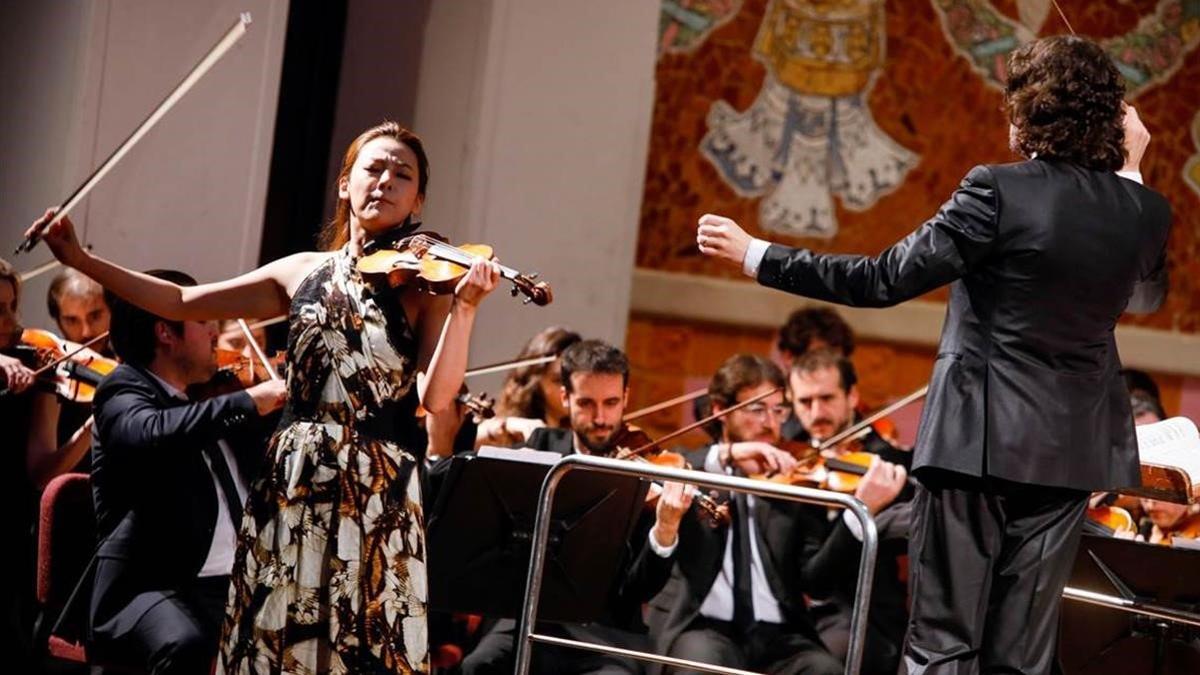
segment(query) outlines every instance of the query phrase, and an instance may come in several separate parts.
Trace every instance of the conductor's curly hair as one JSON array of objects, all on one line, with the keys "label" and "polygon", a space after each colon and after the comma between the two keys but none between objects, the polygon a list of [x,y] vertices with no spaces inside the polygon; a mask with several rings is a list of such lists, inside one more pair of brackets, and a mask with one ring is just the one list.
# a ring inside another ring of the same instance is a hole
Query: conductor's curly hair
[{"label": "conductor's curly hair", "polygon": [[1124,81],[1112,61],[1099,45],[1089,40],[1073,36],[1054,36],[1029,43],[1014,51],[1008,59],[1008,77],[1004,92],[1004,107],[1015,130],[1010,139],[1013,150],[1027,157],[1035,156],[1062,160],[1093,170],[1115,171],[1121,168],[1125,160],[1122,98],[1124,94]]}]

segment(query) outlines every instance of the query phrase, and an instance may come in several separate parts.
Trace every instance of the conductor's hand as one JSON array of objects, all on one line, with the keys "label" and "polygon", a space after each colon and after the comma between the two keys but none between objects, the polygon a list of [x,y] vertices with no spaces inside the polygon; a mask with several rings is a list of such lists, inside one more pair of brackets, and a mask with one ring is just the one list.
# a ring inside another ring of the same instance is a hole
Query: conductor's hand
[{"label": "conductor's hand", "polygon": [[71,267],[76,267],[80,259],[86,254],[78,240],[73,223],[67,215],[49,227],[45,227],[54,217],[57,212],[56,207],[47,210],[43,216],[37,220],[27,229],[25,236],[29,237],[35,232],[44,227],[41,234],[42,239],[47,245],[55,257],[64,264]]},{"label": "conductor's hand", "polygon": [[1135,107],[1123,103],[1124,115],[1123,123],[1124,131],[1124,147],[1126,155],[1126,160],[1121,171],[1140,171],[1140,164],[1151,138],[1150,134],[1140,119]]},{"label": "conductor's hand", "polygon": [[854,495],[865,504],[871,515],[875,515],[892,503],[905,486],[907,479],[907,472],[903,466],[885,461],[875,455],[865,475],[861,479]]},{"label": "conductor's hand", "polygon": [[455,289],[454,295],[456,304],[473,309],[477,307],[484,297],[497,287],[501,277],[500,268],[497,262],[476,258]]},{"label": "conductor's hand", "polygon": [[739,267],[742,265],[752,238],[733,220],[719,215],[705,214],[698,221],[697,243],[701,253],[726,261]]},{"label": "conductor's hand", "polygon": [[287,399],[287,388],[284,380],[268,380],[245,389],[254,402],[259,415],[265,415],[282,407]]},{"label": "conductor's hand", "polygon": [[20,393],[27,389],[33,384],[34,378],[33,371],[23,365],[21,361],[15,358],[0,354],[0,376],[4,380],[0,383],[11,393]]},{"label": "conductor's hand", "polygon": [[775,474],[789,474],[797,467],[797,460],[790,454],[764,442],[736,442],[729,445],[727,464],[734,464],[744,475]]},{"label": "conductor's hand", "polygon": [[651,532],[659,546],[669,547],[675,544],[680,523],[692,504],[693,498],[693,486],[675,482],[665,482],[656,506],[656,522]]}]

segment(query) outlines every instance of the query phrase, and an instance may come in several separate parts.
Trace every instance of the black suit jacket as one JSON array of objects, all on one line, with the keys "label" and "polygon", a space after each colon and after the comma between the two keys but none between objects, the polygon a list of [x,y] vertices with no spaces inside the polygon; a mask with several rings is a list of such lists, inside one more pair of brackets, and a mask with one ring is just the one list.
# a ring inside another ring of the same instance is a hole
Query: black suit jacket
[{"label": "black suit jacket", "polygon": [[1165,251],[1170,222],[1170,206],[1160,194],[1110,172],[1091,171],[1060,161],[1034,160],[1014,164],[974,167],[935,216],[902,241],[875,257],[826,254],[771,245],[758,271],[759,283],[813,298],[854,306],[890,306],[950,283],[950,301],[915,448],[914,468],[935,467],[974,476],[990,476],[1027,483],[1093,490],[1140,484],[1139,467],[1128,396],[1122,381],[1113,330],[1122,311],[1155,311],[1166,292]]},{"label": "black suit jacket", "polygon": [[[794,502],[756,498],[753,510],[757,548],[762,557],[765,575],[789,629],[818,639],[805,603],[805,594],[820,596],[828,594],[842,579],[846,559],[854,559],[856,571],[860,544],[839,519],[830,531],[824,508]],[[729,530],[728,526],[713,528],[696,518],[687,517],[682,522],[671,576],[663,591],[649,603],[648,622],[658,653],[667,653],[676,639],[696,618],[722,567]],[[692,466],[703,467],[708,448],[691,453],[688,458]]]},{"label": "black suit jacket", "polygon": [[207,556],[218,514],[217,492],[202,449],[222,438],[234,449],[242,476],[250,483],[263,451],[257,411],[248,393],[237,392],[194,403],[171,398],[150,373],[128,364],[119,366],[100,384],[95,397],[96,430],[92,450],[92,480],[99,544],[89,619],[91,639],[100,644],[123,636],[155,601],[147,591],[169,592],[193,583]]}]

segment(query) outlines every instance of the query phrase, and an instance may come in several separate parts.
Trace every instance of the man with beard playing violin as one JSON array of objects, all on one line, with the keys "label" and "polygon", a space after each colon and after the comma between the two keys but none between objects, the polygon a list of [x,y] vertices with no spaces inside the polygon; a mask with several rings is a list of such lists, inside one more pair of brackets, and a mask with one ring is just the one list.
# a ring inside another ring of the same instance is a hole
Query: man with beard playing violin
[{"label": "man with beard playing violin", "polygon": [[[691,487],[665,482],[653,513],[645,513],[625,547],[623,580],[615,586],[603,618],[590,624],[539,625],[536,631],[588,642],[596,642],[642,651],[651,650],[640,607],[660,590],[668,577],[679,540],[679,528],[692,504]],[[572,345],[561,354],[562,403],[568,414],[569,428],[542,427],[533,431],[524,447],[566,455],[575,453],[608,456],[614,455],[626,429],[622,422],[628,398],[629,364],[624,352],[599,340],[585,340]],[[638,674],[644,671],[637,660],[537,645],[533,653],[532,672],[564,674]],[[464,675],[513,672],[516,622],[506,619],[497,621],[461,665]]]},{"label": "man with beard playing violin", "polygon": [[[907,620],[906,591],[900,560],[906,553],[911,515],[911,490],[903,490],[875,515],[880,546],[870,606],[862,672],[868,674],[897,673]],[[794,360],[788,379],[794,417],[815,446],[848,429],[858,418],[856,411],[859,401],[856,372],[852,363],[841,354],[830,349],[819,349],[805,353]],[[831,594],[810,608],[822,640],[834,655],[844,658],[848,650],[852,610],[856,584],[855,574],[857,554],[842,561],[841,568],[847,571],[831,590]],[[886,475],[889,482],[904,485],[912,453],[895,447],[868,426],[863,437],[854,436],[822,452],[834,456],[846,452],[877,456],[878,470]],[[839,514],[853,533],[858,534],[858,521],[847,514]]]},{"label": "man with beard playing violin", "polygon": [[[838,519],[831,532],[823,508],[782,500],[761,499],[738,493],[732,497],[732,525],[712,529],[683,519],[671,578],[661,594],[651,601],[648,619],[659,653],[704,663],[776,673],[842,673],[843,665],[821,642],[803,596],[822,596],[840,580],[848,559],[857,561],[861,547],[849,528]],[[718,370],[708,386],[714,413],[764,394],[764,399],[721,417],[719,442],[694,454],[697,462],[712,472],[738,472],[749,475],[774,471],[789,474],[797,465],[796,459],[776,447],[781,444],[781,424],[789,413],[783,372],[773,363],[757,355],[741,354],[729,358]],[[864,476],[855,493],[873,515],[889,504],[904,485],[903,471],[885,471],[878,462]]]}]

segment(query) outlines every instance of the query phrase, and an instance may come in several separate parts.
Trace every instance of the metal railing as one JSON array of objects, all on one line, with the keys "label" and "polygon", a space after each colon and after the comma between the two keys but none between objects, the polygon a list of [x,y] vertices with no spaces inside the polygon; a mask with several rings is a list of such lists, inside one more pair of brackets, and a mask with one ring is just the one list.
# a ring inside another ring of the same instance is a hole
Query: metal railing
[{"label": "metal railing", "polygon": [[1141,600],[1124,598],[1071,587],[1065,587],[1062,594],[1063,598],[1103,607],[1164,620],[1200,627],[1200,614],[1172,608]]},{"label": "metal railing", "polygon": [[533,642],[548,644],[628,657],[660,664],[729,675],[755,675],[751,671],[729,668],[631,650],[534,633],[541,590],[553,501],[559,483],[568,472],[579,470],[643,478],[659,479],[780,499],[846,508],[860,522],[863,546],[859,562],[858,585],[851,621],[851,633],[845,672],[852,675],[859,673],[863,654],[868,609],[872,588],[878,544],[875,522],[862,502],[850,495],[738,477],[577,454],[565,457],[553,466],[544,480],[534,527],[529,571],[517,642],[516,674],[528,675]]}]

